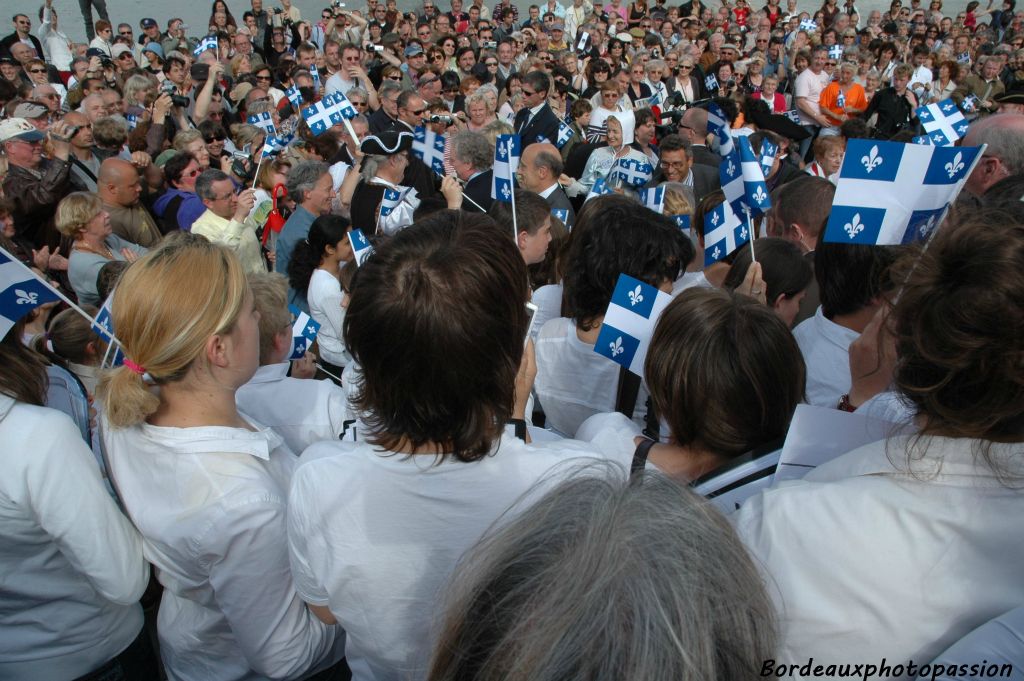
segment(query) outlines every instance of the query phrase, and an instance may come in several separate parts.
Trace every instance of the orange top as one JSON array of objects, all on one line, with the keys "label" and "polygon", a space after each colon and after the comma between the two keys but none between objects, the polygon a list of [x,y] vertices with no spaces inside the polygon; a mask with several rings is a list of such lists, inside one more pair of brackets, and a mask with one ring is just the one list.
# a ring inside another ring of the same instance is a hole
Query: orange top
[{"label": "orange top", "polygon": [[[849,116],[844,110],[837,106],[837,101],[840,91],[839,82],[832,82],[822,91],[819,101],[822,114],[829,120],[832,125],[838,126]],[[868,106],[865,92],[862,86],[856,83],[851,83],[845,94],[845,107],[857,109],[862,113]]]}]

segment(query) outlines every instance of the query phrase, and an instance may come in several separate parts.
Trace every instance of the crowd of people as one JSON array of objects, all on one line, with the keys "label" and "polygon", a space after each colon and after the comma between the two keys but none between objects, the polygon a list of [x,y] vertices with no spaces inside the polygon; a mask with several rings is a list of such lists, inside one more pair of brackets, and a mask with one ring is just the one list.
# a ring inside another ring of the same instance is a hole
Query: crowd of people
[{"label": "crowd of people", "polygon": [[[405,14],[390,0],[355,8],[336,2],[306,19],[295,5],[236,7],[214,0],[207,26],[191,35],[181,19],[113,22],[103,2],[81,1],[89,43],[70,41],[48,0],[0,41],[0,247],[64,296],[39,306],[34,294],[3,283],[0,311],[11,324],[0,342],[0,436],[7,473],[0,484],[3,584],[0,594],[0,678],[72,680],[740,679],[844,675],[842,665],[889,663],[889,678],[964,678],[966,668],[1024,668],[1024,532],[1016,517],[1024,507],[1024,16],[1012,0],[945,9],[941,0],[861,13],[854,0],[809,7],[645,0],[529,5],[425,1]],[[950,99],[970,124],[960,144],[986,149],[941,225],[926,242],[889,246],[825,242],[824,237],[849,139],[911,142],[923,132],[918,107]],[[758,238],[707,265],[704,218],[724,201],[718,136],[709,133],[709,110],[760,155],[772,208],[749,225]],[[638,376],[596,352],[619,278],[625,274],[667,295]],[[797,429],[803,447],[832,452],[799,479],[776,480],[785,442]],[[511,192],[501,197],[495,147],[517,135],[521,150]],[[326,126],[309,112],[340,101],[352,109]],[[805,424],[840,419],[850,425],[826,436]],[[622,166],[651,169],[641,184],[615,175]],[[661,187],[663,204],[644,203],[637,190]],[[874,442],[846,441],[870,426]]]}]

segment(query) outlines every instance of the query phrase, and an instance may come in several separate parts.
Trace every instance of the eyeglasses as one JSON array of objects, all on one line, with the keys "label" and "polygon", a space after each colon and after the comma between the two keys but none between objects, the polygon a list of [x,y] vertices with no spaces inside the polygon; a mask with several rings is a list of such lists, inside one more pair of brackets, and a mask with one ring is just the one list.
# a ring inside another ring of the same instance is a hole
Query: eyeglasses
[{"label": "eyeglasses", "polygon": [[415,110],[409,109],[409,113],[415,116],[420,116],[427,110],[424,108],[423,108]]},{"label": "eyeglasses", "polygon": [[521,92],[524,96],[529,97],[534,95],[537,94],[536,91],[532,91],[528,90],[524,87],[521,87]]},{"label": "eyeglasses", "polygon": [[272,77],[269,75],[257,75],[256,77],[255,75],[255,80],[262,81],[271,81]]},{"label": "eyeglasses", "polygon": [[603,92],[601,97],[610,98],[616,98],[620,97],[619,93],[615,92]]},{"label": "eyeglasses", "polygon": [[129,36],[132,35],[132,31],[130,30],[126,30],[128,31],[119,31],[119,35],[125,36]]},{"label": "eyeglasses", "polygon": [[353,107],[363,107],[367,106],[366,102],[362,102],[357,100],[351,100],[352,99],[349,100]]},{"label": "eyeglasses", "polygon": [[499,63],[495,62],[487,62],[484,64],[488,67],[497,67]]},{"label": "eyeglasses", "polygon": [[133,55],[129,53],[121,53],[123,54],[119,55],[118,59],[134,59]]},{"label": "eyeglasses", "polygon": [[34,74],[39,73],[46,73],[46,69],[34,68],[29,70],[29,72]]},{"label": "eyeglasses", "polygon": [[388,80],[399,81],[403,78],[402,77],[393,75],[394,76],[390,76],[386,77]]},{"label": "eyeglasses", "polygon": [[216,141],[222,142],[226,139],[226,135],[223,133],[216,133],[213,135],[203,137],[205,143],[210,144]]},{"label": "eyeglasses", "polygon": [[694,64],[681,64],[679,69],[691,70],[694,68]]}]

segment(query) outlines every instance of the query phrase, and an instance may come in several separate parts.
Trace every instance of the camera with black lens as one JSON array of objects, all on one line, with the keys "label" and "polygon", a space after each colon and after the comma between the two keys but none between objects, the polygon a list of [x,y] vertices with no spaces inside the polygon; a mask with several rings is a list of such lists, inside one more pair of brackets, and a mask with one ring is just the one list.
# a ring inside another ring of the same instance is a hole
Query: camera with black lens
[{"label": "camera with black lens", "polygon": [[[656,134],[658,138],[662,138],[668,135],[678,133],[678,126],[684,115],[686,109],[675,110],[663,112],[659,124],[655,125]],[[675,94],[681,97],[680,92]]]},{"label": "camera with black lens", "polygon": [[454,123],[454,117],[450,115],[444,114],[433,114],[427,119],[429,123],[437,124],[438,123],[443,123],[448,126],[453,125]]},{"label": "camera with black lens", "polygon": [[271,10],[274,14],[282,14],[284,10],[280,7],[276,7]]},{"label": "camera with black lens", "polygon": [[497,42],[492,40],[493,41],[483,41],[481,44],[481,48],[484,49],[493,50],[497,48]]},{"label": "camera with black lens", "polygon": [[101,67],[106,68],[111,68],[114,66],[114,62],[110,58],[106,57],[101,57],[100,61]]},{"label": "camera with black lens", "polygon": [[190,103],[190,99],[185,96],[175,94],[171,94],[170,97],[173,105],[179,107],[183,107],[187,108]]},{"label": "camera with black lens", "polygon": [[377,53],[381,53],[385,50],[383,46],[370,43],[371,44],[367,44],[366,49],[369,52]]}]

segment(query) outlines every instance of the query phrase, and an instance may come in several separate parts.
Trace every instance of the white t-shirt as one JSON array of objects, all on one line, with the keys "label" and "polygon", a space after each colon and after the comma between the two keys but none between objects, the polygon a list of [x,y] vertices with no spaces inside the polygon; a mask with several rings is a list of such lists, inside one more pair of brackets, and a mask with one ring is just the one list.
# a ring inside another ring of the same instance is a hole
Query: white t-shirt
[{"label": "white t-shirt", "polygon": [[806,365],[807,374],[806,383],[806,402],[812,405],[835,408],[841,396],[849,392],[851,385],[849,361],[849,345],[859,337],[859,333],[835,323],[825,317],[820,306],[814,316],[801,322],[793,331]]},{"label": "white t-shirt", "polygon": [[345,312],[341,305],[343,294],[339,280],[326,271],[318,268],[313,273],[307,291],[307,298],[312,318],[322,325],[317,335],[320,357],[332,364],[344,367],[352,359],[343,344],[343,327]]},{"label": "white t-shirt", "polygon": [[[292,570],[300,596],[308,603],[328,607],[347,632],[346,658],[356,681],[401,681],[425,678],[442,606],[443,593],[452,570],[465,551],[474,545],[491,525],[525,493],[539,495],[558,479],[597,455],[584,443],[561,441],[545,446],[528,445],[504,435],[490,455],[469,464],[450,458],[437,465],[434,456],[411,456],[383,452],[366,443],[320,443],[308,449],[295,473],[289,500],[289,541]],[[625,477],[630,459],[617,461]]]},{"label": "white t-shirt", "polygon": [[[596,353],[592,344],[585,343],[578,338],[575,323],[571,319],[560,317],[549,321],[542,327],[536,342],[537,375],[535,381],[535,391],[546,416],[545,426],[561,433],[573,437],[583,421],[594,414],[614,411],[619,380],[619,365]],[[637,398],[633,421],[643,426],[648,393],[642,385]]]},{"label": "white t-shirt", "polygon": [[794,104],[799,112],[800,124],[805,125],[818,125],[818,122],[808,117],[800,107],[796,105],[796,100],[802,97],[806,99],[810,109],[816,114],[820,114],[820,96],[822,92],[830,83],[830,77],[824,70],[816,75],[811,69],[807,68],[796,78],[794,89]]}]

